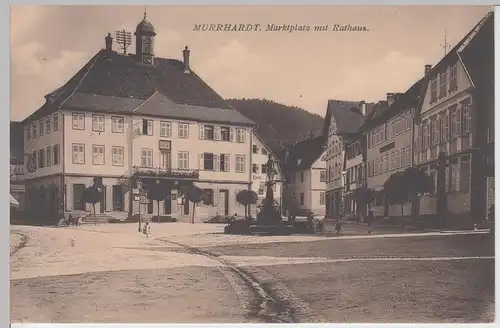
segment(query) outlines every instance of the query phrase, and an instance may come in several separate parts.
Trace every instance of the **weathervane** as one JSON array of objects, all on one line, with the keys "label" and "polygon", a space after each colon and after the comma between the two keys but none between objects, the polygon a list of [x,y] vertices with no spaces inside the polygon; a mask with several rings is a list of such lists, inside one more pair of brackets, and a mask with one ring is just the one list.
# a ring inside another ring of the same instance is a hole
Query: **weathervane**
[{"label": "weathervane", "polygon": [[127,52],[127,48],[131,45],[131,32],[128,32],[124,30],[120,30],[122,31],[116,31],[116,41],[121,47],[123,51],[123,53],[125,56]]}]

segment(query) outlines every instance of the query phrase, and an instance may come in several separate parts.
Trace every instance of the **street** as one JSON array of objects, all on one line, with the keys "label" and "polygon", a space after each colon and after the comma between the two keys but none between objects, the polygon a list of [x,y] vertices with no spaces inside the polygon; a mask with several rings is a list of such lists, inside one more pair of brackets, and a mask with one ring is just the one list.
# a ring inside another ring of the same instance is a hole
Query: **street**
[{"label": "street", "polygon": [[[26,235],[27,244],[12,255],[11,296],[11,322],[113,322],[120,323],[143,322],[179,323],[196,322],[356,322],[391,323],[414,322],[431,323],[490,322],[494,320],[494,245],[492,236],[485,234],[451,234],[425,233],[387,228],[374,229],[374,235],[367,235],[365,225],[345,224],[344,236],[334,237],[298,235],[286,236],[238,236],[221,234],[222,224],[154,224],[152,240],[137,233],[133,224],[86,226],[73,228],[11,227],[12,233]],[[262,300],[268,295],[267,303]]]}]

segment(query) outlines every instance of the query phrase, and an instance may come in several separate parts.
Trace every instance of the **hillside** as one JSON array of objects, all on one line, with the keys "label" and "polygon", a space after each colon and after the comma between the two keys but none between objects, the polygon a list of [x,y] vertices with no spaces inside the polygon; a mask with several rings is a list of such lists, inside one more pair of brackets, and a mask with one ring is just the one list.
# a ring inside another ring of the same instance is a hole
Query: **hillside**
[{"label": "hillside", "polygon": [[284,105],[276,102],[264,99],[227,99],[228,102],[238,111],[258,124],[257,133],[274,152],[281,147],[280,143],[289,144],[302,140],[308,137],[311,130],[315,136],[319,136],[322,132],[323,124],[323,119],[320,115],[314,114],[297,107]]}]

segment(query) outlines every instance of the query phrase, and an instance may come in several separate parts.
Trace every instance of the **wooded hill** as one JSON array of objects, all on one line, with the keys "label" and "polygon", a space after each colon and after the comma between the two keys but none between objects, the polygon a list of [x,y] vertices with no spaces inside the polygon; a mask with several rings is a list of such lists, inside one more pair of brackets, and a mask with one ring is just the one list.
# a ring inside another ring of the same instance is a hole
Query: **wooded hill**
[{"label": "wooded hill", "polygon": [[282,147],[281,141],[285,144],[292,144],[296,142],[308,138],[311,132],[316,136],[321,135],[323,127],[323,119],[320,115],[311,113],[301,108],[294,106],[289,106],[265,99],[227,99],[230,105],[241,113],[258,124],[257,133],[270,148],[275,152]]}]

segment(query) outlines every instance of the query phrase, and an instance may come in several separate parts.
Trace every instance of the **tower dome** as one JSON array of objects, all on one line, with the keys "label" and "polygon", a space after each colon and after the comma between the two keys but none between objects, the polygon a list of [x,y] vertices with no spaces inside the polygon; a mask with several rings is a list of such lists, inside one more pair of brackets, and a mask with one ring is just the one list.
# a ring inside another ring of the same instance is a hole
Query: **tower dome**
[{"label": "tower dome", "polygon": [[144,13],[144,17],[142,21],[137,25],[136,30],[134,34],[137,35],[144,35],[155,36],[156,34],[154,30],[154,27],[151,22],[148,22],[146,13]]}]

